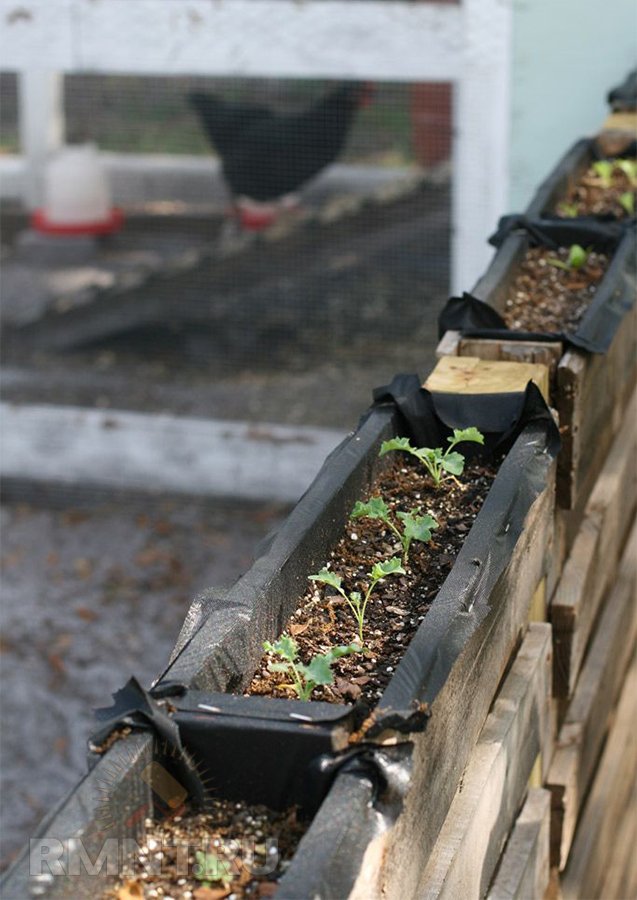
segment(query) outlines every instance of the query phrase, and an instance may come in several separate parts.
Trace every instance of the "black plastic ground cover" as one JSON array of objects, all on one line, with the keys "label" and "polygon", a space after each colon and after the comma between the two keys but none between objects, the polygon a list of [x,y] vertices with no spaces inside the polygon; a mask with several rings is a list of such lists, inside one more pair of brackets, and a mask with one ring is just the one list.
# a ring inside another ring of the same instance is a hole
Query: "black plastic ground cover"
[{"label": "black plastic ground cover", "polygon": [[628,74],[623,82],[619,85],[610,90],[607,96],[607,100],[613,111],[633,111],[637,109],[637,69],[634,69]]},{"label": "black plastic ground cover", "polygon": [[[606,353],[624,316],[635,304],[637,292],[637,242],[635,220],[626,223],[593,221],[586,219],[561,220],[553,219],[536,219],[526,216],[507,216],[501,222],[492,240],[499,246],[485,275],[478,281],[471,294],[450,298],[439,316],[439,335],[453,329],[468,337],[514,341],[561,341],[592,353]],[[554,249],[574,243],[613,255],[611,262],[598,287],[591,303],[575,332],[531,332],[510,330],[495,307],[503,305],[505,292],[513,280],[520,262],[529,247],[540,245]]]},{"label": "black plastic ground cover", "polygon": [[554,213],[557,205],[565,196],[569,188],[575,184],[590,165],[595,161],[602,159],[636,155],[637,149],[637,142],[627,137],[625,146],[616,154],[604,152],[595,138],[584,138],[575,142],[566,152],[536,191],[524,213],[530,218],[538,218]]}]

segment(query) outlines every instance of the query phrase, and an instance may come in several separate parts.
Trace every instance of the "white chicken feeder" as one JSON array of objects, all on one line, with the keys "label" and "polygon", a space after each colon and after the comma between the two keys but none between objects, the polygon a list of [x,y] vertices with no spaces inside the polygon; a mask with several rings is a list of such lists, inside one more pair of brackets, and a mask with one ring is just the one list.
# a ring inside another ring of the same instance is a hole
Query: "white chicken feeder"
[{"label": "white chicken feeder", "polygon": [[123,212],[112,205],[110,187],[96,147],[92,144],[65,147],[47,164],[44,176],[44,206],[36,210],[32,217],[32,225],[34,229],[45,234],[61,236],[80,236],[109,234],[119,229],[123,222]]}]

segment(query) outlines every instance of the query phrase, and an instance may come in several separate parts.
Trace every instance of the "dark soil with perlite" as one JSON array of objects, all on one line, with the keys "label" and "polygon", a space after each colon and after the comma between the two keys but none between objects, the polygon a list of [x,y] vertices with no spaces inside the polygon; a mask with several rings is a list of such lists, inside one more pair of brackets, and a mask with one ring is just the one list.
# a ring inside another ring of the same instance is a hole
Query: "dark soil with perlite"
[{"label": "dark soil with perlite", "polygon": [[513,283],[503,311],[503,317],[510,330],[553,333],[575,331],[590,305],[596,290],[609,264],[609,259],[606,255],[590,251],[584,265],[579,269],[561,268],[552,262],[556,260],[565,265],[569,255],[569,248],[550,250],[544,248],[530,248],[519,266],[519,272]]},{"label": "dark soil with perlite", "polygon": [[[421,513],[433,515],[439,524],[430,543],[412,542],[404,575],[393,575],[380,582],[371,596],[365,618],[364,651],[341,658],[334,664],[335,684],[316,688],[311,699],[340,703],[363,700],[371,707],[375,705],[448,574],[494,480],[498,468],[475,461],[468,461],[463,474],[456,480],[449,479],[436,489],[424,468],[402,453],[396,453],[368,492],[368,498],[382,496],[392,513],[420,508]],[[300,660],[307,663],[316,653],[324,653],[330,647],[358,642],[356,622],[346,601],[332,587],[312,584],[300,602],[287,627],[287,632],[298,643]],[[369,581],[367,575],[374,564],[402,554],[402,548],[398,540],[382,521],[359,518],[349,520],[345,533],[332,551],[327,568],[342,577],[344,589],[364,592]],[[292,699],[296,696],[286,674],[269,670],[270,656],[265,655],[246,693]]]},{"label": "dark soil with perlite", "polygon": [[[635,193],[635,185],[632,180],[629,171],[625,171],[615,162],[608,161],[610,168],[608,172],[601,175],[592,164],[585,172],[578,183],[570,188],[566,196],[556,207],[555,213],[566,218],[590,215],[611,215],[617,218],[625,218],[635,213],[634,197]],[[637,159],[633,158],[621,161],[637,166]],[[630,202],[627,197],[633,195],[632,214],[630,208]]]}]

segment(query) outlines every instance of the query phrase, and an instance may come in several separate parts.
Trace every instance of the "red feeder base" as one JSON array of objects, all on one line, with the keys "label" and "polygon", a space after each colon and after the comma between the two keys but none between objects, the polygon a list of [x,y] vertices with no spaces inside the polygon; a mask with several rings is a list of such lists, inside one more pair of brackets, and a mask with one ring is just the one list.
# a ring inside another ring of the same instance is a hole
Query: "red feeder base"
[{"label": "red feeder base", "polygon": [[40,209],[35,210],[31,218],[31,226],[38,232],[54,236],[89,236],[106,235],[116,232],[122,227],[124,219],[123,210],[113,206],[108,218],[95,222],[91,222],[74,225],[69,223],[62,224],[53,222],[48,219],[44,210]]}]

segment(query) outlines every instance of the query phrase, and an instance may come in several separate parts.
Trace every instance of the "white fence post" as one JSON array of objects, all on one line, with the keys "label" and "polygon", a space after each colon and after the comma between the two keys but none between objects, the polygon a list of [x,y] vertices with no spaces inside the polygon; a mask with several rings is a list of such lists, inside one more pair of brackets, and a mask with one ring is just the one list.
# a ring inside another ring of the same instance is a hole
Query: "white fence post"
[{"label": "white fence post", "polygon": [[21,150],[26,162],[24,189],[24,200],[30,210],[41,204],[43,187],[43,168],[48,156],[62,145],[64,138],[63,87],[63,77],[61,73],[48,70],[26,69],[19,73],[19,122]]},{"label": "white fence post", "polygon": [[456,295],[463,291],[469,291],[488,263],[493,251],[485,241],[495,228],[498,217],[505,212],[508,199],[509,173],[512,14],[511,0],[463,0],[463,71],[455,86],[453,110],[454,126],[452,198],[452,292]]}]

